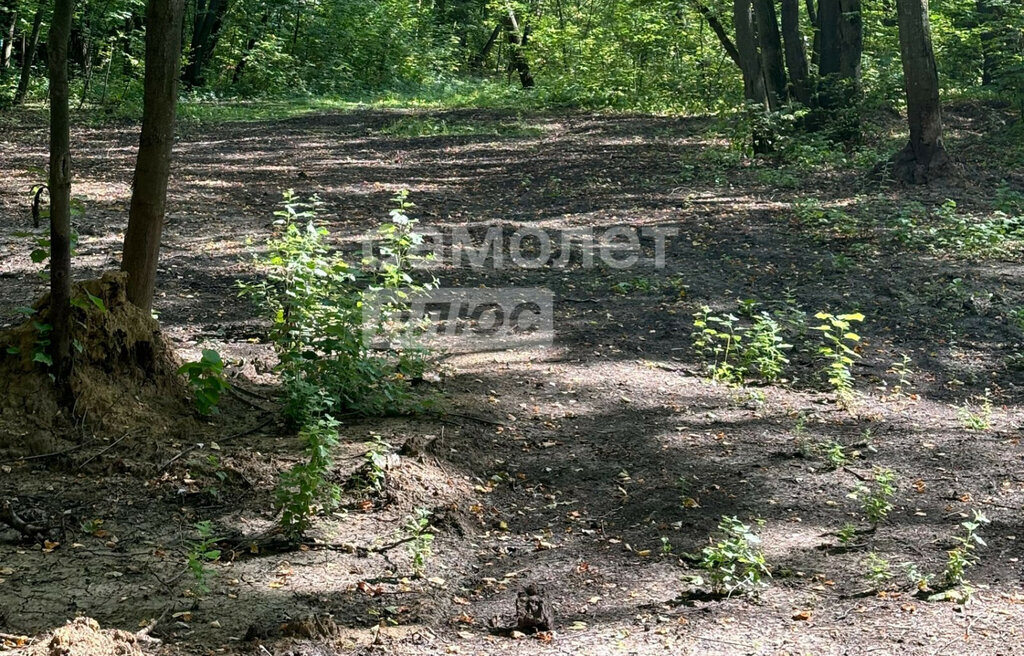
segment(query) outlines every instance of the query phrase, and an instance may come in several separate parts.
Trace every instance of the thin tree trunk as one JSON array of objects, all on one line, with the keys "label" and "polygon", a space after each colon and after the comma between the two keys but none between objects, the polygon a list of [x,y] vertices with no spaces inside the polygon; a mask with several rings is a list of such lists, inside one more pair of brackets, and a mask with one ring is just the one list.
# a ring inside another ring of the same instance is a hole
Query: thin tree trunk
[{"label": "thin tree trunk", "polygon": [[33,19],[32,31],[23,55],[19,84],[14,99],[14,104],[19,105],[23,103],[28,89],[31,78],[31,71],[38,45],[44,11],[42,3],[37,10]]},{"label": "thin tree trunk", "polygon": [[502,23],[498,23],[491,32],[489,38],[481,50],[473,58],[470,63],[470,69],[480,69],[484,64],[499,36],[503,25]]},{"label": "thin tree trunk", "polygon": [[182,79],[187,86],[201,86],[204,81],[202,71],[211,58],[218,39],[223,17],[228,8],[228,0],[196,0],[196,4],[192,36],[189,52],[188,64],[184,72]]},{"label": "thin tree trunk", "polygon": [[532,77],[523,49],[526,44],[527,32],[525,28],[521,29],[516,19],[514,12],[510,9],[505,20],[506,31],[510,52],[510,62],[512,69],[518,73],[523,89],[534,87],[535,83]]},{"label": "thin tree trunk", "polygon": [[791,93],[803,106],[811,106],[811,93],[809,79],[809,70],[806,50],[799,22],[799,0],[782,0],[781,7],[781,21],[786,63],[789,75]]},{"label": "thin tree trunk", "polygon": [[270,12],[268,8],[264,13],[258,26],[247,41],[243,53],[235,67],[232,76],[232,84],[238,84],[241,80],[251,52],[256,45],[269,20]]},{"label": "thin tree trunk", "polygon": [[777,17],[774,6],[774,0],[754,0],[754,10],[758,43],[761,55],[761,63],[766,89],[766,94],[770,109],[774,111],[779,109],[786,101],[786,76],[783,58],[783,52]]},{"label": "thin tree trunk", "polygon": [[930,31],[927,0],[896,0],[900,45],[907,101],[907,107],[910,138],[908,145],[894,157],[893,176],[906,183],[921,184],[941,175],[948,167],[950,162],[944,148],[938,77]]},{"label": "thin tree trunk", "polygon": [[149,0],[146,13],[146,47],[143,120],[121,268],[128,273],[127,296],[129,301],[146,311],[151,309],[154,290],[161,235],[165,216],[167,189],[175,122],[181,43],[183,0]]},{"label": "thin tree trunk", "polygon": [[6,21],[4,24],[8,26],[3,35],[2,46],[0,49],[0,75],[5,75],[11,64],[13,47],[18,19],[17,3],[11,0],[5,4],[3,15]]},{"label": "thin tree trunk", "polygon": [[717,16],[700,0],[693,0],[693,5],[703,17],[717,37],[725,51],[732,61],[742,70],[740,54],[735,45],[729,37],[726,30]]},{"label": "thin tree trunk", "polygon": [[68,46],[74,9],[74,0],[56,0],[47,43],[49,75],[50,123],[49,193],[50,197],[50,279],[49,322],[52,327],[50,353],[57,395],[62,405],[69,408],[73,404],[70,383],[72,364],[70,342],[70,285],[71,281],[70,262],[71,237],[70,218],[71,165],[70,156],[68,60]]}]

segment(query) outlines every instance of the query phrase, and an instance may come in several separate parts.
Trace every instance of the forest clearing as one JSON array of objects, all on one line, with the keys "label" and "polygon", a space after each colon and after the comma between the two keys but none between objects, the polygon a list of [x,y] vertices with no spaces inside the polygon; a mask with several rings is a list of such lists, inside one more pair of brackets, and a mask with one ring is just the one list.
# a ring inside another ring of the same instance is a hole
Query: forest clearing
[{"label": "forest clearing", "polygon": [[1017,654],[1024,629],[1024,122],[1024,9],[997,2],[899,0],[892,9],[853,0],[632,3],[597,5],[379,2],[289,4],[114,0],[106,5],[8,0],[0,3],[0,539],[0,653],[54,656],[257,654]]}]

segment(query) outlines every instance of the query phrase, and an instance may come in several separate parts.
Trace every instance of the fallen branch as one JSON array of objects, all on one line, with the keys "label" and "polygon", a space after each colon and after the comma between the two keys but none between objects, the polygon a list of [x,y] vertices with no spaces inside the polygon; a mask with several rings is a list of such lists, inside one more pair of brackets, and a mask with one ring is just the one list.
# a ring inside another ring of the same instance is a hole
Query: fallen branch
[{"label": "fallen branch", "polygon": [[10,502],[6,500],[0,503],[0,522],[6,524],[26,537],[36,538],[46,532],[46,527],[38,526],[27,522],[18,516]]}]

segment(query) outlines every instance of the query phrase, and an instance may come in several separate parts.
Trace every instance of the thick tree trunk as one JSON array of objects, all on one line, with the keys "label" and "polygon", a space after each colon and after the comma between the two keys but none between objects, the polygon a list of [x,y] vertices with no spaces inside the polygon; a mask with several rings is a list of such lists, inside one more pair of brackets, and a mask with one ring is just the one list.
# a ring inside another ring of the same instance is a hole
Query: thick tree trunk
[{"label": "thick tree trunk", "polygon": [[900,45],[906,93],[910,139],[906,148],[893,158],[893,174],[896,179],[909,183],[921,184],[941,175],[948,167],[950,162],[943,145],[938,77],[930,31],[927,0],[897,0],[897,13]]},{"label": "thick tree trunk", "polygon": [[68,46],[74,9],[74,0],[56,0],[47,43],[49,75],[50,119],[49,195],[50,199],[50,282],[49,321],[52,326],[50,352],[58,399],[66,407],[70,408],[72,404],[70,381],[72,362],[70,343],[71,324],[70,319],[70,259],[71,239],[70,216],[71,166],[70,155],[68,60]]},{"label": "thick tree trunk", "polygon": [[189,87],[202,85],[204,80],[202,71],[209,62],[217,42],[224,15],[228,8],[228,0],[196,0],[195,12],[192,36],[189,51],[188,63],[181,80]]},{"label": "thick tree trunk", "polygon": [[511,8],[505,20],[505,24],[510,53],[510,62],[512,69],[518,73],[523,89],[534,87],[535,83],[533,79],[523,50],[526,44],[528,33],[526,28],[521,29]]},{"label": "thick tree trunk", "polygon": [[782,32],[785,50],[786,65],[788,70],[791,93],[793,97],[805,106],[811,106],[811,94],[809,78],[809,69],[806,50],[799,22],[799,0],[782,0],[781,7],[781,18]]},{"label": "thick tree trunk", "polygon": [[[736,34],[736,44],[739,54],[744,85],[744,96],[747,103],[759,111],[768,109],[768,102],[761,59],[757,44],[757,37],[754,25],[754,18],[752,0],[734,0],[734,23]],[[755,153],[766,153],[771,151],[771,140],[755,128],[752,135],[753,149]]]},{"label": "thick tree trunk", "polygon": [[752,0],[734,0],[734,22],[736,37],[736,43],[744,85],[744,97],[746,101],[766,105],[765,87],[754,25]]},{"label": "thick tree trunk", "polygon": [[725,28],[715,13],[700,0],[693,0],[693,5],[704,18],[718,39],[727,54],[737,66],[742,70],[741,58],[738,50],[735,45],[729,37]]},{"label": "thick tree trunk", "polygon": [[38,45],[44,12],[44,8],[42,4],[37,10],[33,19],[32,31],[23,55],[19,84],[14,97],[14,104],[19,105],[23,103],[31,80],[31,71]]},{"label": "thick tree trunk", "polygon": [[121,268],[128,273],[127,296],[129,301],[147,311],[151,309],[155,285],[157,263],[165,214],[167,189],[175,122],[181,43],[183,0],[149,0],[146,13],[146,47],[143,120]]},{"label": "thick tree trunk", "polygon": [[861,64],[863,45],[861,7],[861,0],[820,0],[818,8],[819,30],[819,47],[818,64],[819,80],[816,105],[821,109],[812,121],[812,128],[830,126],[838,138],[845,140],[853,140],[859,137],[860,128],[858,107],[861,93]]},{"label": "thick tree trunk", "polygon": [[757,39],[760,51],[762,68],[768,102],[771,110],[777,110],[783,106],[787,99],[786,88],[786,75],[783,58],[783,51],[778,22],[773,0],[754,0],[754,11],[756,22]]}]

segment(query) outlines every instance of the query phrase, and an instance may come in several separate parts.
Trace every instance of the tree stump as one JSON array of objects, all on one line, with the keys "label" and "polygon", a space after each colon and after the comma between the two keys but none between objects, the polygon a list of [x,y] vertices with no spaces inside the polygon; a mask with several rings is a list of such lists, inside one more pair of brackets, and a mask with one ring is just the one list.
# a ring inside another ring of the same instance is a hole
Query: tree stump
[{"label": "tree stump", "polygon": [[545,592],[535,584],[529,584],[518,593],[516,605],[517,615],[517,629],[524,633],[534,633],[554,630],[554,616],[553,607],[547,599]]}]

